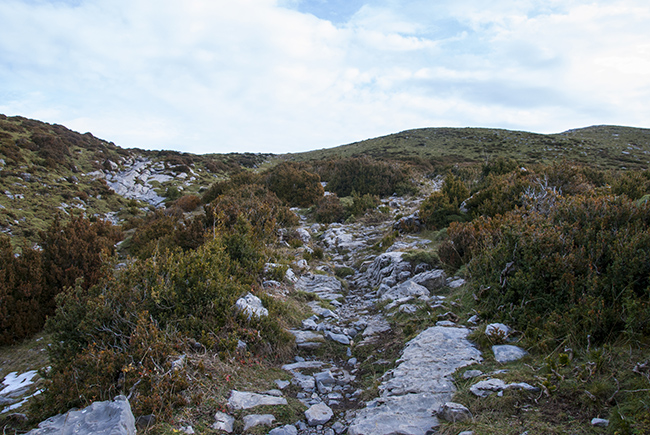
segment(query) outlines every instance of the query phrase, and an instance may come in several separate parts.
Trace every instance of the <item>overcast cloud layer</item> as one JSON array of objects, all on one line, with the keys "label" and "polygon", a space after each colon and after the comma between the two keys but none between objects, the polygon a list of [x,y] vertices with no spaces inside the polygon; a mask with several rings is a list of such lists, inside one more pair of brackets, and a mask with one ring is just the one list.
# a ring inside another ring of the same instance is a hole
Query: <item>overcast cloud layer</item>
[{"label": "overcast cloud layer", "polygon": [[195,152],[293,152],[334,146],[412,128],[446,126],[496,127],[548,133],[597,124],[613,124],[650,127],[650,7],[647,0],[492,0],[204,0],[0,0],[0,114],[20,115],[66,126],[83,133],[87,131],[122,146]]}]

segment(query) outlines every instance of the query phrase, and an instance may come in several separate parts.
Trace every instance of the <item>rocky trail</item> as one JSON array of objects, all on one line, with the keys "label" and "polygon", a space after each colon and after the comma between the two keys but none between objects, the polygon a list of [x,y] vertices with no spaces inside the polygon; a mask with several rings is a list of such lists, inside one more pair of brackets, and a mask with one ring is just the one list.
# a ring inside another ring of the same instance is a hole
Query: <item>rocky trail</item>
[{"label": "rocky trail", "polygon": [[[271,430],[271,434],[331,435],[345,433],[356,435],[404,434],[423,435],[431,432],[439,423],[435,415],[441,407],[450,401],[455,390],[451,376],[458,368],[480,362],[481,354],[466,338],[470,331],[451,320],[440,320],[436,326],[427,328],[406,344],[395,367],[384,374],[377,390],[379,396],[367,402],[358,377],[362,356],[377,366],[393,364],[381,358],[382,348],[375,349],[385,336],[391,334],[388,311],[397,307],[399,312],[412,313],[424,304],[434,307],[445,306],[445,297],[435,293],[449,286],[456,287],[464,284],[462,279],[447,278],[442,270],[430,270],[423,264],[415,266],[401,258],[405,251],[430,243],[415,236],[406,236],[380,255],[368,254],[370,247],[378,243],[390,229],[391,222],[373,226],[333,224],[315,239],[320,230],[319,225],[301,229],[303,240],[318,243],[331,258],[336,270],[346,268],[353,273],[347,277],[347,292],[327,265],[296,278],[295,288],[313,294],[330,303],[332,309],[324,308],[317,302],[310,302],[314,315],[303,322],[301,329],[293,331],[299,351],[294,363],[282,367],[293,375],[292,383],[300,388],[296,397],[310,408],[305,413],[305,421]],[[329,340],[345,347],[345,356],[338,357],[325,355],[318,351]],[[390,206],[413,211],[418,204],[394,197]],[[366,346],[377,351],[367,356]]]},{"label": "rocky trail", "polygon": [[[469,412],[464,406],[450,402],[455,391],[452,375],[458,368],[482,362],[481,352],[467,339],[475,318],[462,324],[452,310],[452,303],[442,295],[465,284],[462,278],[447,277],[442,269],[432,269],[424,263],[415,265],[403,258],[405,252],[426,246],[431,242],[416,235],[400,235],[381,255],[371,248],[385,242],[394,221],[389,219],[376,224],[361,223],[301,226],[298,231],[307,249],[322,249],[329,260],[312,269],[302,259],[297,266],[298,274],[289,269],[286,278],[293,282],[295,289],[318,296],[308,303],[314,314],[302,322],[302,328],[290,331],[296,336],[297,354],[293,362],[281,367],[291,375],[291,381],[276,380],[277,388],[269,391],[231,391],[227,406],[230,413],[262,406],[270,407],[287,404],[287,398],[297,399],[308,407],[300,421],[278,428],[274,414],[253,414],[243,417],[244,433],[257,426],[268,426],[272,435],[384,435],[388,434],[419,435],[434,433],[441,417],[450,420],[466,418]],[[406,343],[398,342],[399,358],[388,355],[388,343],[393,335],[390,318],[399,313],[411,315],[423,309],[445,311],[434,326],[416,328],[413,338]],[[217,412],[212,429],[234,434],[235,418],[225,412]],[[389,207],[407,215],[417,209],[418,201],[391,197]],[[250,295],[240,300],[243,310],[258,315],[266,311],[259,299]],[[491,393],[513,386],[489,384],[489,380],[477,383],[477,395]],[[371,370],[382,374],[370,385],[361,378]],[[337,278],[336,270],[346,270],[345,280]],[[191,427],[180,429],[186,433],[195,433]],[[266,282],[268,286],[280,285],[276,282]]]}]

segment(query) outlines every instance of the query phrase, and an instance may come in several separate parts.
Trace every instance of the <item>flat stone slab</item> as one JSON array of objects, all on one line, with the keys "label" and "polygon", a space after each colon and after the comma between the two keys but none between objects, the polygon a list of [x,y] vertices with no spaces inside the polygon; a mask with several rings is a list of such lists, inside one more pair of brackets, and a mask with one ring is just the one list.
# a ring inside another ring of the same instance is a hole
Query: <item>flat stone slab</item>
[{"label": "flat stone slab", "polygon": [[268,405],[286,405],[287,401],[286,398],[247,392],[241,392],[236,390],[232,390],[230,398],[228,400],[228,408],[232,410],[250,409],[257,406]]},{"label": "flat stone slab", "polygon": [[[433,326],[424,331],[408,343],[398,361],[399,365],[390,372],[390,378],[379,388],[389,395],[397,395],[424,392],[447,393],[452,394],[455,390],[452,375],[458,368],[481,362],[483,358],[479,350],[466,338],[470,331],[466,328]],[[452,400],[450,396],[446,401]]]},{"label": "flat stone slab", "polygon": [[438,419],[433,415],[446,401],[439,394],[419,393],[401,396],[380,398],[369,403],[366,408],[359,411],[354,421],[348,429],[348,435],[384,435],[388,434],[411,435],[426,435],[439,425]]},{"label": "flat stone slab", "polygon": [[318,275],[309,273],[299,278],[299,280],[294,284],[296,289],[315,294],[321,298],[327,300],[335,300],[343,297],[341,282],[336,277],[325,275]]},{"label": "flat stone slab", "polygon": [[124,435],[135,435],[136,431],[134,418],[128,400],[123,396],[119,396],[113,401],[95,402],[82,410],[73,411],[52,417],[40,423],[38,428],[27,433],[30,435],[64,435],[87,434]]},{"label": "flat stone slab", "polygon": [[524,357],[527,353],[525,350],[517,346],[511,345],[496,345],[492,347],[496,362],[505,363],[518,360]]}]

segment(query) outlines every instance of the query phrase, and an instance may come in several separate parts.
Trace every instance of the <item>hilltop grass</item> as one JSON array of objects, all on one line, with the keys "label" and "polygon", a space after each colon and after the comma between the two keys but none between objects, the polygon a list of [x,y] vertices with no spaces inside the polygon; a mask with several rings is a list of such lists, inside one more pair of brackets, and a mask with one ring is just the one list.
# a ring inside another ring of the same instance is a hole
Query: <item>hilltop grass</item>
[{"label": "hilltop grass", "polygon": [[548,135],[498,129],[476,128],[427,128],[411,130],[328,149],[288,155],[285,157],[298,161],[316,161],[330,159],[368,156],[378,159],[389,159],[410,161],[416,164],[429,160],[439,168],[465,164],[487,163],[499,157],[512,159],[522,163],[539,163],[546,164],[564,160],[609,169],[646,169],[650,163],[650,129],[610,126],[596,126]]}]

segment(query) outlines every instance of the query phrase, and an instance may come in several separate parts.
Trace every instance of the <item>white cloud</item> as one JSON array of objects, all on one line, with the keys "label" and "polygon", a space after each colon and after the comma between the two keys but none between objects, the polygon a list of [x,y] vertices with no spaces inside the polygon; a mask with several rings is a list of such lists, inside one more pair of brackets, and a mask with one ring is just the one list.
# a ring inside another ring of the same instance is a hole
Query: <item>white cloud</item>
[{"label": "white cloud", "polygon": [[260,151],[283,152],[331,146],[410,128],[430,126],[489,126],[550,132],[589,124],[618,123],[642,126],[650,117],[648,79],[650,73],[649,10],[641,0],[588,2],[584,1],[496,0],[488,5],[479,0],[414,1],[370,0],[346,23],[335,23],[287,8],[298,6],[298,0],[189,0],[181,3],[170,0],[110,0],[80,1],[75,4],[4,0],[0,7],[0,112],[28,116],[86,131],[128,147],[169,148],[198,152]]}]

